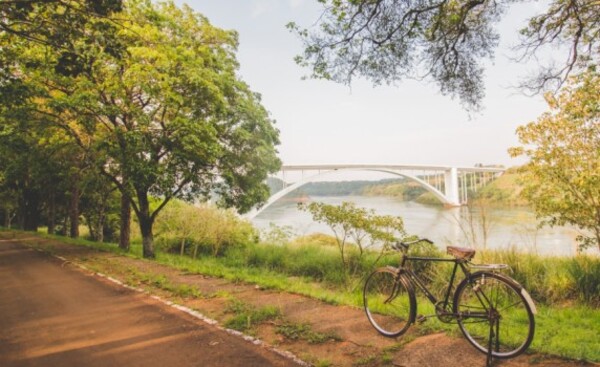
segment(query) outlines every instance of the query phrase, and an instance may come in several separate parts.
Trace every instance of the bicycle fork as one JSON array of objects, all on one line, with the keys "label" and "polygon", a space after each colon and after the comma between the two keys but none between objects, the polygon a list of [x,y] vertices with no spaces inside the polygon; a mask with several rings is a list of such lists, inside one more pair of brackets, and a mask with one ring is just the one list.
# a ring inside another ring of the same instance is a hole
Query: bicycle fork
[{"label": "bicycle fork", "polygon": [[393,286],[392,292],[390,292],[390,296],[384,301],[384,304],[386,304],[390,302],[397,297],[399,290],[399,284],[401,281],[399,277],[395,280],[394,284],[394,288]]}]

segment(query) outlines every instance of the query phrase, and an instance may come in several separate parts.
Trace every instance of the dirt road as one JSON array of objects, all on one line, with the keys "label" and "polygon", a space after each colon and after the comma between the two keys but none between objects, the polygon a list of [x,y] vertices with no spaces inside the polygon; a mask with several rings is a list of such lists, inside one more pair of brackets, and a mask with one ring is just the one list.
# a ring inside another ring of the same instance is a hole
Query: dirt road
[{"label": "dirt road", "polygon": [[173,309],[143,294],[124,288],[78,270],[48,255],[30,249],[11,241],[1,240],[0,245],[0,366],[6,367],[29,366],[84,366],[88,367],[101,366],[246,366],[295,366],[296,364],[268,350],[206,324],[188,315]]}]

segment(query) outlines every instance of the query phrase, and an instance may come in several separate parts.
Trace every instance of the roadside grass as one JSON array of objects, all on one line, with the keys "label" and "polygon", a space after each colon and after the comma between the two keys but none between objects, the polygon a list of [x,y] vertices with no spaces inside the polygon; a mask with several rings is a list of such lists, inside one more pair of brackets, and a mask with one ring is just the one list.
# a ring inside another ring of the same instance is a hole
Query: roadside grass
[{"label": "roadside grass", "polygon": [[233,316],[227,319],[224,324],[225,327],[243,332],[248,334],[255,335],[255,329],[258,325],[267,321],[274,320],[281,317],[281,312],[276,306],[267,306],[258,308],[234,298],[233,298],[228,301],[225,312],[234,314]]},{"label": "roadside grass", "polygon": [[[513,271],[508,274],[514,277],[530,291],[538,303],[538,313],[536,317],[536,334],[530,350],[573,359],[600,363],[600,349],[597,344],[600,339],[600,281],[600,258],[582,256],[571,258],[543,257],[508,252],[489,252],[485,254],[485,262],[499,262],[508,263]],[[190,274],[200,274],[223,278],[231,281],[252,283],[264,288],[300,294],[321,300],[327,303],[362,307],[362,298],[359,280],[350,287],[341,283],[339,275],[326,275],[324,269],[336,269],[336,249],[321,247],[312,252],[310,245],[294,246],[254,245],[243,248],[233,248],[220,257],[203,255],[195,259],[185,256],[159,252],[155,261]],[[39,234],[40,237],[114,253],[142,260],[141,244],[133,242],[130,253],[125,253],[114,244],[101,244],[89,241]],[[245,315],[230,321],[234,327],[250,329],[257,320],[277,317],[275,310],[250,310]],[[456,325],[443,324],[434,317],[415,327],[418,334],[443,330],[453,335],[461,335]],[[150,277],[144,281],[185,296],[203,296],[188,289],[174,289],[162,279]],[[435,268],[423,268],[435,290],[435,282],[447,281],[447,270]],[[428,303],[419,301],[419,314],[433,314],[434,310]],[[397,263],[397,256],[383,257],[379,265]],[[286,267],[282,263],[293,264]]]},{"label": "roadside grass", "polygon": [[331,340],[336,341],[341,341],[342,339],[337,335],[333,333],[322,333],[314,331],[310,325],[306,323],[295,323],[285,322],[282,324],[277,326],[276,333],[292,340],[303,340],[311,344],[320,344]]}]

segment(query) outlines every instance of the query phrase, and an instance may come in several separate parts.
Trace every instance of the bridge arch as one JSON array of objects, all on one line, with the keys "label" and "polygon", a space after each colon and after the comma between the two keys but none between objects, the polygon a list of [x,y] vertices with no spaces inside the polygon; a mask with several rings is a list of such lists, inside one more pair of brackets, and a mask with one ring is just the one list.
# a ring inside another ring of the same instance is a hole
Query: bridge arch
[{"label": "bridge arch", "polygon": [[407,178],[418,183],[425,189],[430,192],[444,204],[448,205],[452,205],[453,203],[449,201],[447,197],[440,191],[426,182],[412,175],[391,169],[379,168],[339,168],[320,172],[305,179],[300,180],[289,186],[288,186],[271,196],[265,204],[261,207],[251,211],[244,216],[248,219],[252,219],[258,215],[267,208],[289,193],[307,184],[316,181],[316,179],[333,173],[347,171],[369,171],[387,173],[397,176]]}]

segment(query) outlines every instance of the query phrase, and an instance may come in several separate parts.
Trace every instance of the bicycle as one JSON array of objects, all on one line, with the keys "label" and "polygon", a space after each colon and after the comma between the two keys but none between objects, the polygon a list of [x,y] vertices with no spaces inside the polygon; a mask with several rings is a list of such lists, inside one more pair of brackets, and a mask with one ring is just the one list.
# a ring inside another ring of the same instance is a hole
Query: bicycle
[{"label": "bicycle", "polygon": [[[397,337],[405,333],[411,325],[417,321],[423,321],[430,317],[436,317],[442,322],[451,323],[455,320],[466,339],[478,350],[487,355],[486,365],[490,366],[493,358],[505,359],[515,357],[524,352],[532,342],[535,328],[534,315],[536,311],[535,305],[529,294],[517,281],[499,272],[509,266],[502,264],[471,264],[476,250],[451,246],[447,247],[447,252],[453,258],[435,257],[416,257],[408,255],[409,246],[422,242],[433,243],[425,238],[409,242],[398,242],[391,247],[403,254],[399,267],[388,266],[376,269],[366,280],[363,291],[364,308],[369,321],[378,332],[387,337]],[[438,300],[407,264],[414,261],[454,262],[454,267],[443,300]],[[435,314],[417,317],[417,301],[415,287],[420,290],[435,307]],[[460,267],[465,277],[455,288],[451,303],[450,298],[457,272]]]}]

